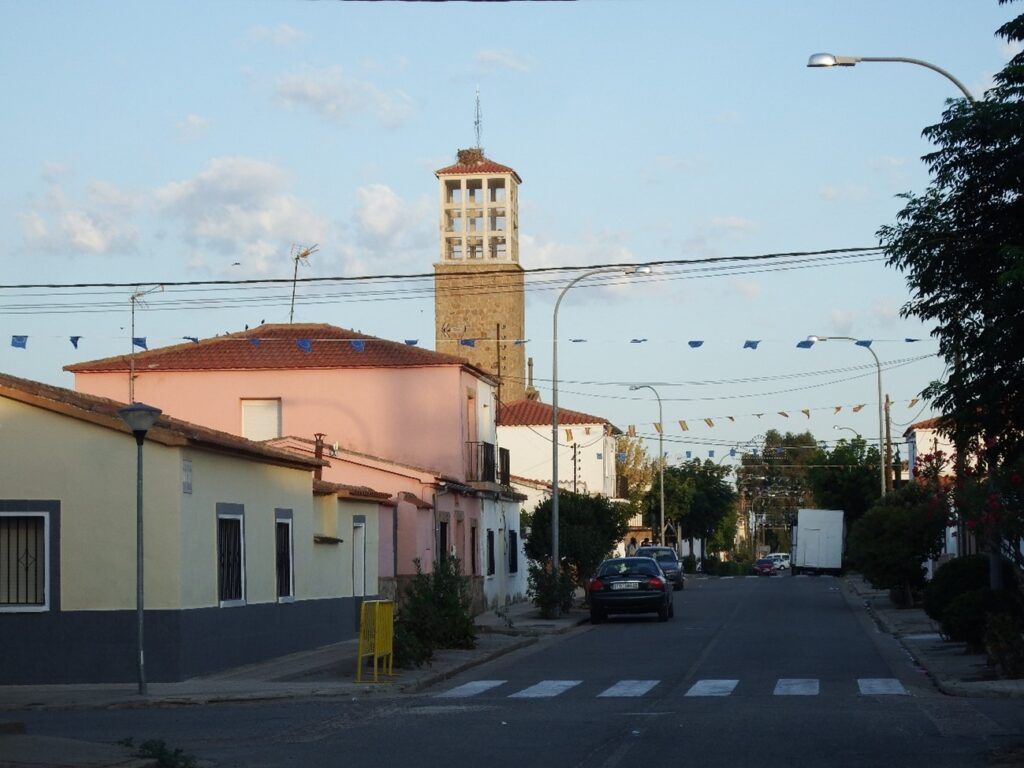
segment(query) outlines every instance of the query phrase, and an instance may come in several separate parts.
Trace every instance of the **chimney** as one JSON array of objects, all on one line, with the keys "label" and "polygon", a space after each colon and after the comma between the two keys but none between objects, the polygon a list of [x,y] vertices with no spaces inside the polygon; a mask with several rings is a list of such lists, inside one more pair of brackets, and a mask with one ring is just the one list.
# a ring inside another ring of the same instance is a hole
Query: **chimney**
[{"label": "chimney", "polygon": [[[323,460],[324,446],[324,441],[325,433],[315,433],[315,458],[319,460]],[[314,471],[314,478],[317,480],[322,480],[322,466],[317,466]]]},{"label": "chimney", "polygon": [[533,359],[531,356],[528,360],[528,382],[526,390],[526,399],[530,401],[539,401],[540,399],[539,393],[534,386],[533,381]]}]

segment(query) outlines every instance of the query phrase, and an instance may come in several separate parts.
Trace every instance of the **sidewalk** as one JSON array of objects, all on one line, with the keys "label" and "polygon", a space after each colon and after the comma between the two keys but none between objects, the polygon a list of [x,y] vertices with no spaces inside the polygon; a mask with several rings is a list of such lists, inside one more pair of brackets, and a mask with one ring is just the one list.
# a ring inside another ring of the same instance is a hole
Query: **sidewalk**
[{"label": "sidewalk", "polygon": [[537,642],[542,636],[565,633],[588,620],[589,614],[579,608],[554,620],[543,620],[531,602],[513,604],[506,610],[488,612],[474,618],[478,631],[476,648],[469,650],[444,650],[435,652],[432,662],[418,669],[396,669],[394,677],[378,674],[379,682],[374,683],[372,666],[364,669],[361,683],[355,682],[359,641],[352,640],[176,683],[149,683],[147,697],[139,696],[136,684],[20,686],[0,686],[0,764],[6,768],[65,766],[85,768],[142,768],[155,765],[155,761],[134,759],[131,749],[120,746],[32,736],[18,720],[17,709],[125,708],[183,706],[219,702],[271,700],[292,698],[382,696],[418,692],[467,669]]},{"label": "sidewalk", "polygon": [[850,595],[860,601],[884,631],[893,635],[941,691],[949,695],[971,697],[1003,697],[1024,698],[1024,680],[1000,680],[996,671],[988,666],[985,654],[967,653],[965,644],[943,640],[938,625],[920,608],[898,608],[890,602],[887,590],[876,590],[858,574],[851,574],[842,578]]}]

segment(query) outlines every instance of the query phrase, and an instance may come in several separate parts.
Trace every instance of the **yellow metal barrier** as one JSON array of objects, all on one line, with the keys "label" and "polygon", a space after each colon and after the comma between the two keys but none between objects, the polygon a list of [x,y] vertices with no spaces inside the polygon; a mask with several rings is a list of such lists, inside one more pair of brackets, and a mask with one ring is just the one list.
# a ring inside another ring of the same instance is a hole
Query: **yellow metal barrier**
[{"label": "yellow metal barrier", "polygon": [[393,676],[394,602],[389,600],[368,600],[361,604],[359,645],[356,676],[356,682],[362,682],[364,659],[373,658],[373,682],[378,682],[378,662],[381,666],[381,674]]}]

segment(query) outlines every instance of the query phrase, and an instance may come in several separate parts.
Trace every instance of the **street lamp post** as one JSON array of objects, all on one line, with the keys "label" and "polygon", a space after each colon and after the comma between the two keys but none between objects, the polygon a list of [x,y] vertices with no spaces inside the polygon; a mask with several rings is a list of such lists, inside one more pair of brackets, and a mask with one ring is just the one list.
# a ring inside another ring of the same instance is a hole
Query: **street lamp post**
[{"label": "street lamp post", "polygon": [[633,385],[628,388],[632,391],[646,388],[651,390],[657,398],[659,410],[659,426],[658,430],[659,450],[658,460],[659,464],[660,505],[659,509],[660,513],[659,523],[660,535],[660,544],[665,545],[665,507],[664,484],[664,465],[663,432],[664,427],[662,406],[662,402],[659,394],[655,388],[651,385],[643,384],[645,385]]},{"label": "street lamp post", "polygon": [[[862,348],[866,349],[873,357],[876,365],[878,394],[879,456],[881,491],[881,496],[884,497],[886,492],[885,475],[884,426],[882,389],[881,366],[878,356],[871,347],[866,344],[859,344]],[[854,337],[844,336],[822,336],[812,335],[807,338],[811,342],[834,340],[844,340],[858,342]]]},{"label": "street lamp post", "polygon": [[144,556],[143,533],[143,445],[146,434],[161,414],[161,409],[141,403],[133,403],[118,410],[118,416],[128,425],[136,439],[137,447],[136,542],[136,572],[137,664],[138,689],[139,695],[146,695],[147,689],[144,661]]},{"label": "street lamp post", "polygon": [[558,311],[563,298],[568,290],[585,278],[602,273],[637,274],[651,274],[651,267],[647,265],[626,265],[628,266],[604,267],[588,271],[576,277],[563,288],[556,301],[553,312],[552,365],[552,492],[551,501],[552,550],[552,563],[553,575],[557,578],[559,571],[559,523],[558,434]]},{"label": "street lamp post", "polygon": [[975,102],[976,100],[966,86],[949,72],[936,65],[920,59],[901,57],[875,57],[839,56],[827,53],[817,53],[810,56],[807,67],[812,68],[828,68],[838,66],[851,67],[861,62],[891,62],[915,64],[932,70],[942,75],[956,85],[969,101]]},{"label": "street lamp post", "polygon": [[833,428],[835,430],[844,430],[851,431],[855,435],[857,439],[861,439],[861,434],[852,428],[850,427],[842,426],[838,425],[834,425]]}]

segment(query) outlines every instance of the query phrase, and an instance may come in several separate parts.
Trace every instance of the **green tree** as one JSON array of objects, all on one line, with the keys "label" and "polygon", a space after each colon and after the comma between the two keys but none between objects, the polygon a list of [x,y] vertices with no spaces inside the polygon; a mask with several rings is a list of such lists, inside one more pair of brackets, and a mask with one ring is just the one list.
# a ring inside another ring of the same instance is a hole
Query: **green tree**
[{"label": "green tree", "polygon": [[[563,491],[559,495],[559,547],[560,561],[574,572],[578,583],[582,584],[628,532],[629,506],[613,504],[607,497],[579,494]],[[531,534],[524,547],[527,556],[538,563],[543,563],[551,558],[551,500],[547,499],[537,506],[531,518]]]},{"label": "green tree", "polygon": [[851,441],[841,440],[831,449],[819,449],[807,473],[807,482],[813,494],[816,506],[827,509],[844,509],[846,522],[849,527],[863,516],[880,498],[878,461],[879,453],[876,446],[868,447],[865,440],[859,437]]},{"label": "green tree", "polygon": [[641,439],[619,434],[616,438],[616,470],[619,483],[626,487],[618,489],[618,495],[629,500],[631,515],[642,513],[649,514],[649,510],[645,507],[644,496],[656,474],[656,469],[643,444]]},{"label": "green tree", "polygon": [[873,586],[892,590],[894,596],[906,605],[913,605],[913,589],[922,587],[924,583],[924,561],[941,553],[948,516],[948,501],[936,484],[914,482],[886,495],[851,527],[848,539],[848,552],[853,563]]},{"label": "green tree", "polygon": [[[736,493],[727,479],[732,469],[720,466],[709,460],[702,462],[698,458],[675,466],[665,467],[665,491],[666,519],[675,521],[681,538],[690,539],[691,552],[696,538],[703,542],[711,538],[727,516],[735,507]],[[657,508],[660,498],[660,489],[655,487],[647,494],[647,502]]]},{"label": "green tree", "polygon": [[[904,194],[906,202],[895,223],[878,231],[890,265],[904,272],[913,297],[902,309],[903,316],[915,316],[932,326],[941,353],[950,366],[947,380],[933,383],[925,392],[950,419],[949,428],[957,445],[984,449],[980,460],[991,469],[1022,456],[1024,427],[1024,309],[1020,298],[1024,287],[1024,123],[1024,54],[1021,50],[995,77],[995,85],[980,102],[952,99],[940,122],[923,131],[938,148],[923,158],[933,179],[923,194]],[[996,31],[1010,46],[1024,41],[1024,15],[1020,15]]]}]

